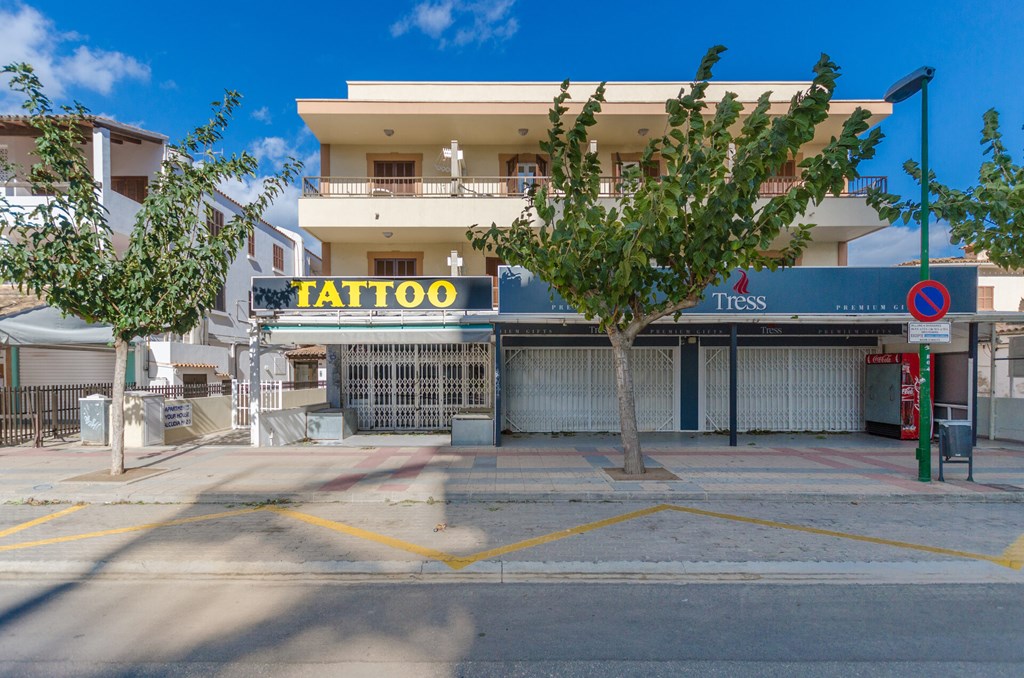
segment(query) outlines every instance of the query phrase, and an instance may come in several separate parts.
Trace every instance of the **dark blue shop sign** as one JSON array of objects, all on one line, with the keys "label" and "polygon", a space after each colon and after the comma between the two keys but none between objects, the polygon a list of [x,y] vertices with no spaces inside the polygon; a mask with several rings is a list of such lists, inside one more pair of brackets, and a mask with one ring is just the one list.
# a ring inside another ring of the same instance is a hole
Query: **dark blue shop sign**
[{"label": "dark blue shop sign", "polygon": [[252,310],[329,311],[401,310],[411,311],[492,310],[492,278],[488,276],[456,276],[447,277],[252,277]]},{"label": "dark blue shop sign", "polygon": [[[795,267],[774,271],[736,270],[723,283],[707,288],[701,302],[682,313],[734,316],[791,315],[859,315],[908,313],[906,302],[907,293],[919,279],[919,269],[914,267]],[[575,314],[575,310],[544,282],[522,267],[499,267],[499,314]],[[931,278],[943,283],[950,292],[951,304],[948,313],[974,314],[977,306],[977,268],[973,267],[931,267]]]},{"label": "dark blue shop sign", "polygon": [[[760,336],[764,337],[779,336],[823,337],[830,336],[864,336],[903,335],[906,325],[898,323],[840,324],[790,323],[761,323],[737,323],[737,331],[740,336]],[[564,326],[560,324],[512,323],[502,326],[502,336],[533,336],[606,335],[596,324],[571,324]],[[680,337],[729,336],[730,324],[694,323],[657,323],[647,327],[641,332],[641,336],[667,336]]]}]

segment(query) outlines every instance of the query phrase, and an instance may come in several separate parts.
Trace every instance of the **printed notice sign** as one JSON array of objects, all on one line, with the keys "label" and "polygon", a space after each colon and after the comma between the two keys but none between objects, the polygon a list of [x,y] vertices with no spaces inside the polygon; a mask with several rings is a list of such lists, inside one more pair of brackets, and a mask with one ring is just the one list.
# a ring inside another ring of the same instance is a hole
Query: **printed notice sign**
[{"label": "printed notice sign", "polygon": [[166,429],[188,426],[192,426],[192,404],[187,402],[183,402],[166,404],[164,408],[164,425]]},{"label": "printed notice sign", "polygon": [[947,343],[951,343],[951,324],[948,322],[910,322],[908,325],[908,343],[916,344]]}]

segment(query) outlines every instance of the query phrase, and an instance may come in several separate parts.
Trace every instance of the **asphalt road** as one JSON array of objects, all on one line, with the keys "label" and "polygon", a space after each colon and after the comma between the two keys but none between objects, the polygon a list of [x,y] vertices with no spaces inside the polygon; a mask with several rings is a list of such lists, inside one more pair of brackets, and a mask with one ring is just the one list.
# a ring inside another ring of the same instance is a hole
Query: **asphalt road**
[{"label": "asphalt road", "polygon": [[916,585],[910,586],[722,584],[718,585],[558,584],[478,585],[375,584],[359,585],[292,579],[103,578],[77,582],[29,580],[23,577],[0,585],[0,676],[600,676],[1024,676],[1024,587],[1013,585]]}]

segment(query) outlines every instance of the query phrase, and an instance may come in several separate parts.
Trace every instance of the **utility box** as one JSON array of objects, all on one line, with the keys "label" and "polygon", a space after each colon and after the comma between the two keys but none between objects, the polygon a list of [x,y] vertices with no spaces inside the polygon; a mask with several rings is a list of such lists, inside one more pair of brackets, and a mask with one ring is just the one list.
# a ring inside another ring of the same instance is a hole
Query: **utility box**
[{"label": "utility box", "polygon": [[164,445],[164,395],[141,391],[132,391],[125,394],[124,418],[125,422],[125,447],[143,447]]},{"label": "utility box", "polygon": [[494,419],[492,413],[467,411],[453,416],[451,432],[451,446],[455,447],[462,446],[469,446],[480,447],[493,445],[494,425]]},{"label": "utility box", "polygon": [[939,426],[939,480],[944,482],[943,471],[943,463],[968,463],[968,480],[973,482],[973,427],[970,421],[940,421]]},{"label": "utility box", "polygon": [[110,418],[111,398],[100,394],[93,394],[79,399],[80,411],[80,438],[82,443],[88,445],[101,445],[105,446],[110,444]]}]

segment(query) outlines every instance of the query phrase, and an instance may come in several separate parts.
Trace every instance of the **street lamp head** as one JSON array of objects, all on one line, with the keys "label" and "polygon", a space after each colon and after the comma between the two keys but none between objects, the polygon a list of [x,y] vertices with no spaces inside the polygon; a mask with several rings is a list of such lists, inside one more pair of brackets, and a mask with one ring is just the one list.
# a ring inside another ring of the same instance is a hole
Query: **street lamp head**
[{"label": "street lamp head", "polygon": [[936,70],[932,67],[922,67],[904,77],[891,86],[884,96],[884,100],[889,103],[897,103],[902,102],[921,90],[923,84],[932,80]]}]

